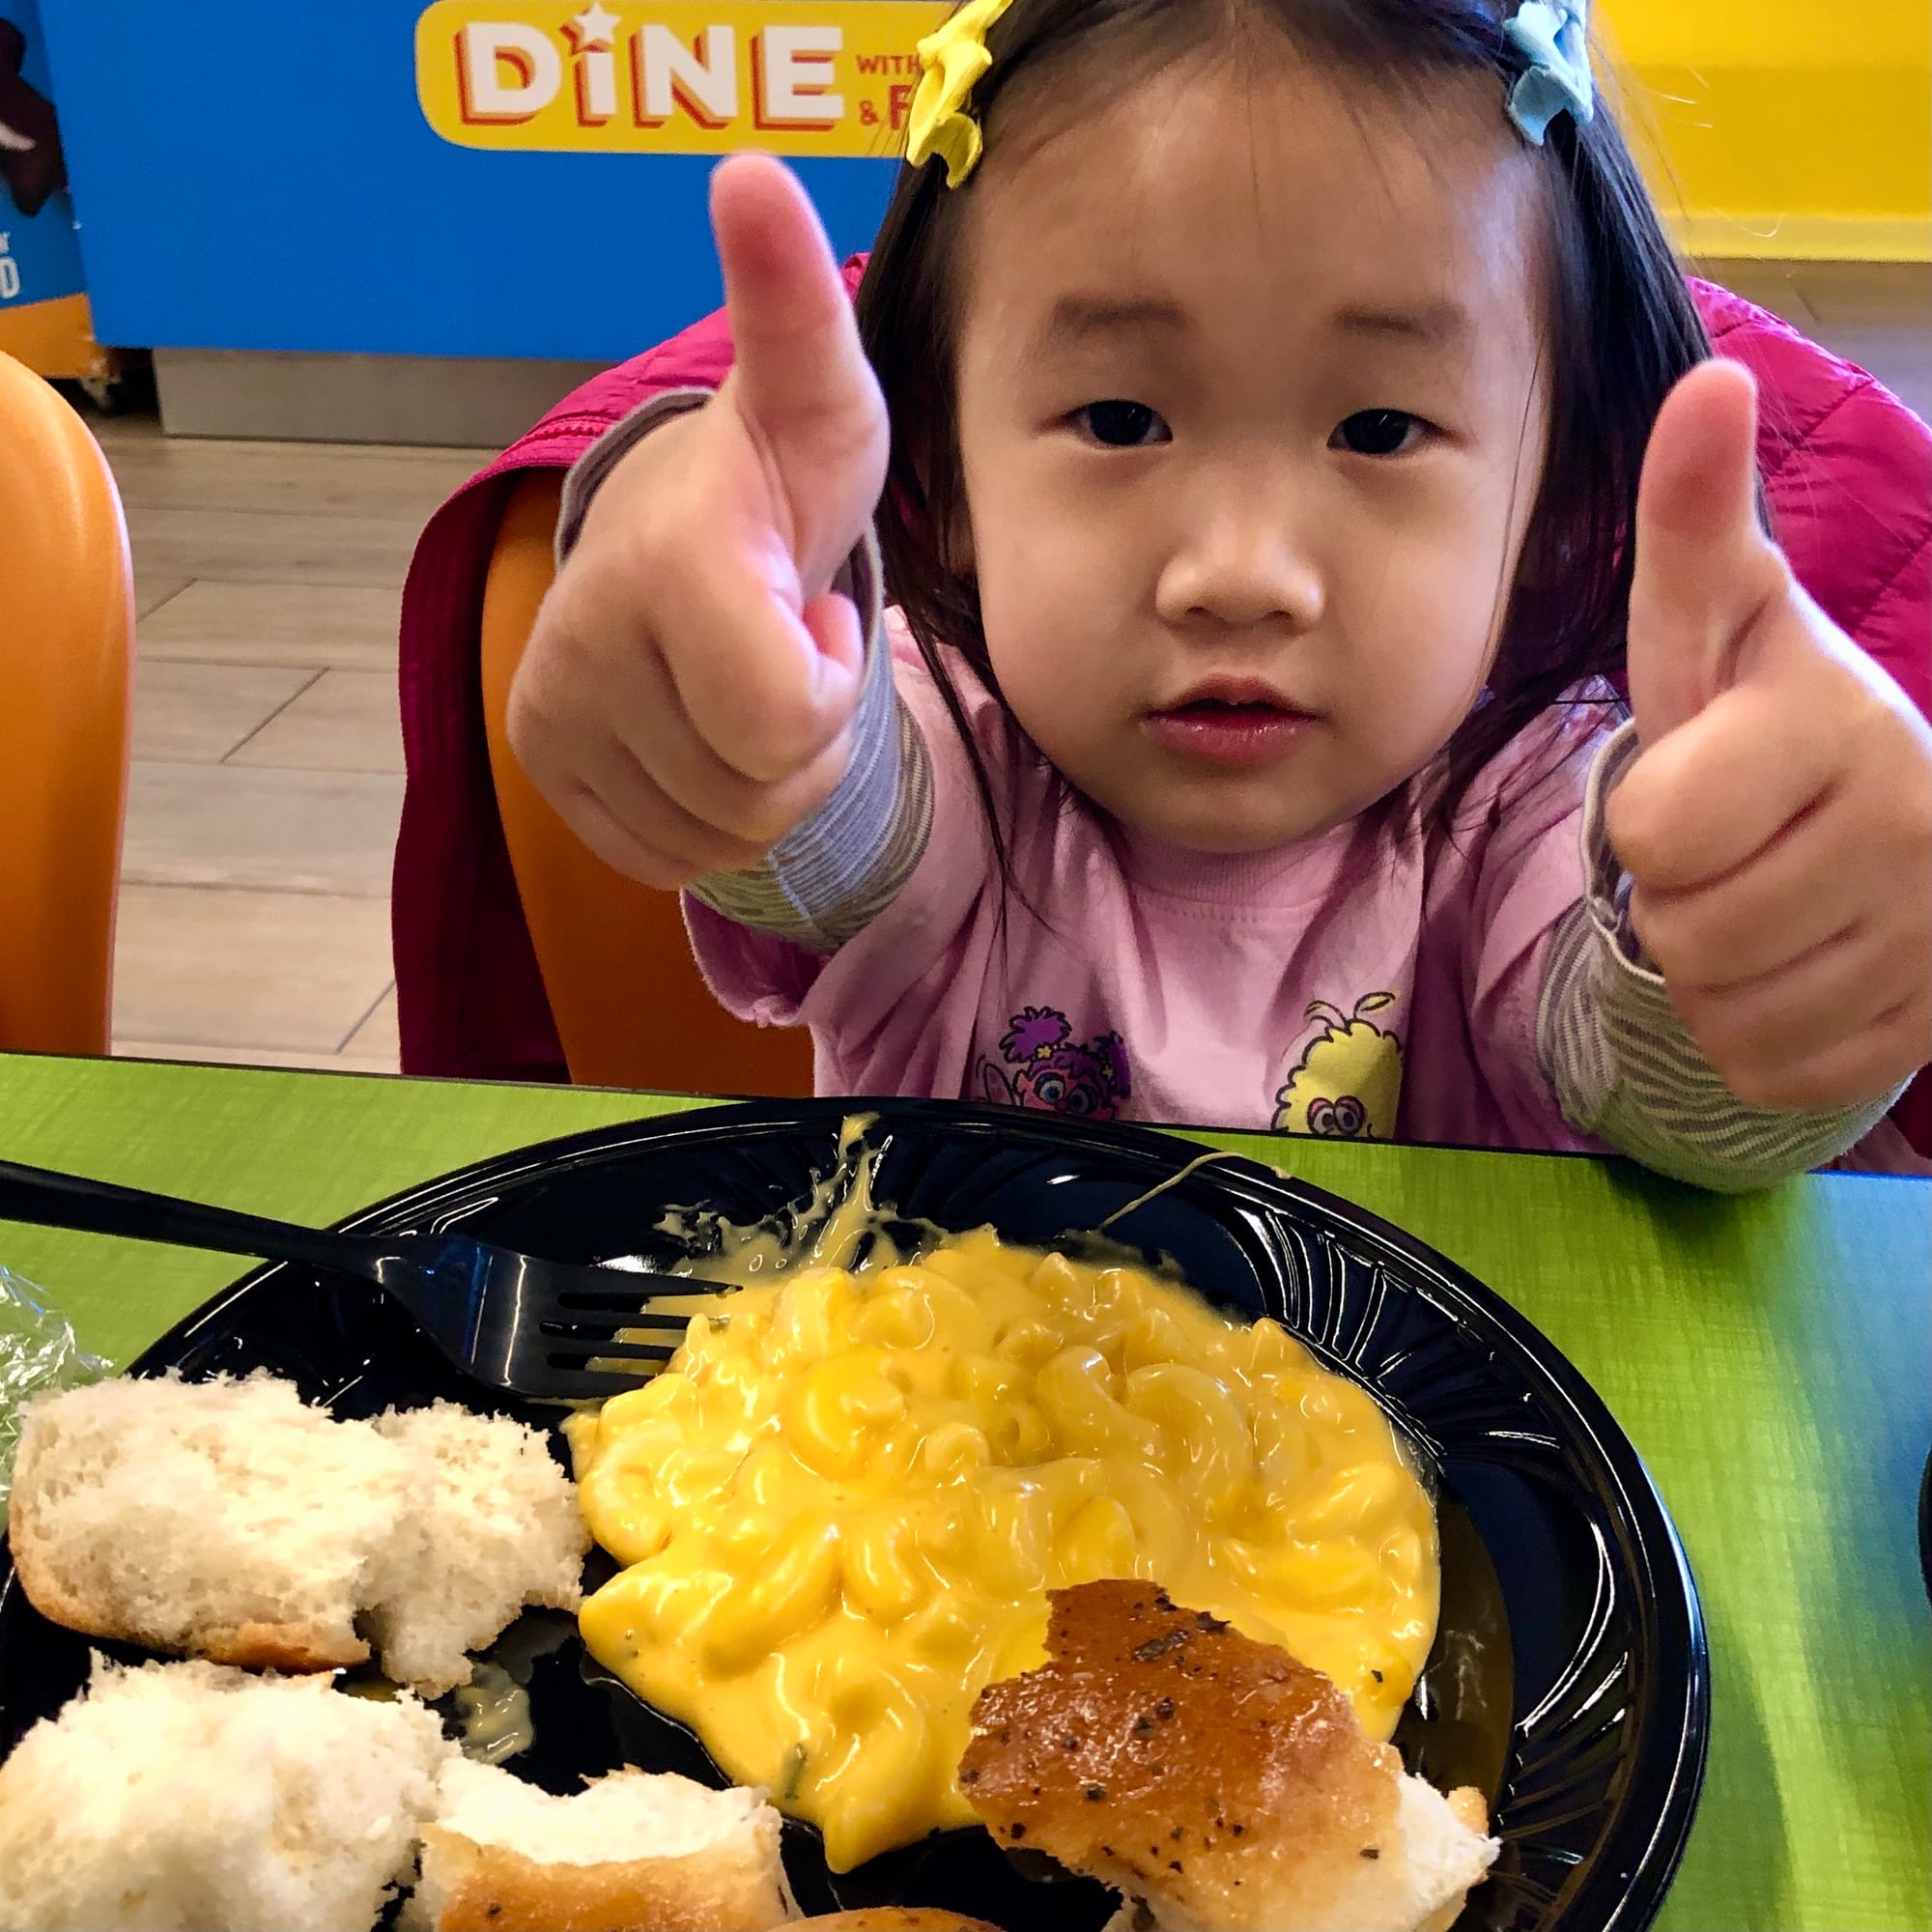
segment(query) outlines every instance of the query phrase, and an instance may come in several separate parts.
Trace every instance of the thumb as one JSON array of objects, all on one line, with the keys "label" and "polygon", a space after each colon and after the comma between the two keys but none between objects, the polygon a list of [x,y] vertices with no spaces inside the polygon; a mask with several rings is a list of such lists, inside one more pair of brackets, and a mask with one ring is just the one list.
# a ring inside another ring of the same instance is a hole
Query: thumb
[{"label": "thumb", "polygon": [[1779,576],[1775,550],[1759,525],[1756,492],[1757,387],[1748,371],[1736,361],[1713,360],[1691,370],[1666,398],[1650,437],[1639,486],[1627,649],[1631,699],[1640,737],[1649,746],[1690,720],[1732,684],[1750,629],[1775,592]]},{"label": "thumb", "polygon": [[735,363],[726,390],[775,477],[788,543],[807,598],[823,590],[872,517],[884,483],[889,434],[884,402],[861,343],[848,296],[816,212],[791,171],[770,156],[748,153],[724,161],[712,176],[711,212],[734,342]]}]

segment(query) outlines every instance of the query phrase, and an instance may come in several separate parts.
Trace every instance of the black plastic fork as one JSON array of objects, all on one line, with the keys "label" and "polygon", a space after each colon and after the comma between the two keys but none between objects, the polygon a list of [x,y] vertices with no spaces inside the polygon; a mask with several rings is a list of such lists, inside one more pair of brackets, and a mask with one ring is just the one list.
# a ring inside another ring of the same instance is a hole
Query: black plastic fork
[{"label": "black plastic fork", "polygon": [[[315,1230],[125,1186],[0,1160],[0,1219],[293,1264],[369,1281],[403,1305],[447,1359],[463,1373],[493,1388],[545,1401],[575,1402],[607,1398],[636,1384],[660,1369],[678,1346],[704,1284],[681,1277],[554,1262],[507,1251],[457,1234],[365,1235]],[[662,1305],[667,1294],[686,1300],[682,1312]]]}]

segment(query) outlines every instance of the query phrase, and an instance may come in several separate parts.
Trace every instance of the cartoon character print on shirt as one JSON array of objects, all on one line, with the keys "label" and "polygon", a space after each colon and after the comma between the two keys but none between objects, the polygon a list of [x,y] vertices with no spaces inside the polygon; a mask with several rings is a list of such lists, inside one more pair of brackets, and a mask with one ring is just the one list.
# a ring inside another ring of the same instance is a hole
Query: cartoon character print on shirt
[{"label": "cartoon character print on shirt", "polygon": [[1052,1111],[1100,1122],[1116,1120],[1132,1090],[1124,1045],[1118,1034],[1110,1031],[1085,1042],[1074,1041],[1072,1025],[1065,1014],[1048,1007],[1028,1007],[1012,1018],[999,1044],[1005,1067],[982,1055],[980,1065],[980,1087],[987,1100],[1008,1105]]},{"label": "cartoon character print on shirt", "polygon": [[1367,1016],[1396,1005],[1397,994],[1379,990],[1363,996],[1349,1014],[1330,1002],[1316,1001],[1306,1010],[1309,1021],[1321,1020],[1321,1029],[1305,1048],[1278,1095],[1273,1126],[1278,1131],[1328,1137],[1391,1139],[1395,1131],[1403,1076],[1403,1047],[1397,1036],[1373,1024]]}]

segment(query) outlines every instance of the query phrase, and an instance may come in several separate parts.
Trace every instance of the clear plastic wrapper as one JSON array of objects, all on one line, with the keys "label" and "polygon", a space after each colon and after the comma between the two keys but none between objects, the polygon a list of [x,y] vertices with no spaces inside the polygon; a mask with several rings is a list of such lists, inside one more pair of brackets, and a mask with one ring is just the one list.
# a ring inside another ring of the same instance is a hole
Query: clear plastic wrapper
[{"label": "clear plastic wrapper", "polygon": [[48,1306],[40,1292],[21,1277],[0,1265],[0,1525],[4,1525],[21,1412],[28,1398],[45,1389],[70,1387],[96,1380],[109,1372],[111,1364],[81,1350],[69,1321]]}]

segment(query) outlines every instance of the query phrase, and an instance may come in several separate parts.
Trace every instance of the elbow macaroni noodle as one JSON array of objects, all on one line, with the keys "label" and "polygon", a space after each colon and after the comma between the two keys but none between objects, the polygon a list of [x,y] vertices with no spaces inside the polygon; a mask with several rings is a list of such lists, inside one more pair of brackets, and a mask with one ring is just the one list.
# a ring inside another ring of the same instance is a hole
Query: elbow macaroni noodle
[{"label": "elbow macaroni noodle", "polygon": [[582,1631],[590,1652],[654,1706],[694,1725],[724,1773],[823,1828],[829,1864],[840,1870],[936,1829],[976,1823],[955,1781],[973,1701],[984,1684],[1043,1662],[1047,1589],[1106,1577],[1138,1577],[1328,1673],[1377,1739],[1388,1737],[1433,1640],[1439,1592],[1434,1510],[1369,1395],[1322,1368],[1274,1321],[1237,1322],[1152,1274],[1009,1248],[984,1232],[949,1240],[915,1263],[857,1274],[817,1266],[736,1293],[693,1321],[680,1352],[659,1378],[570,1422],[583,1512],[599,1542],[626,1567],[583,1605]]}]

